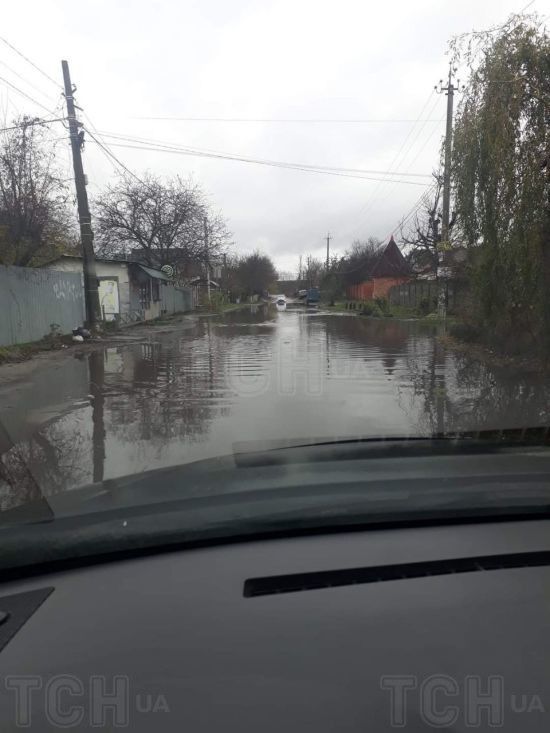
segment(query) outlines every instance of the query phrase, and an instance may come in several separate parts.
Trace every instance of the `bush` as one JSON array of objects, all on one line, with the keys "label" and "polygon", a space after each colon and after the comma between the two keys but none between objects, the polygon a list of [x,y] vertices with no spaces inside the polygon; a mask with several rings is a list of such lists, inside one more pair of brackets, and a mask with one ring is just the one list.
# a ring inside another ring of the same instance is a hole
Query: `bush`
[{"label": "bush", "polygon": [[206,290],[201,291],[199,303],[201,307],[208,311],[216,313],[223,311],[225,305],[228,304],[229,300],[228,296],[221,291],[212,289],[210,293],[210,299],[208,298],[208,294]]},{"label": "bush", "polygon": [[429,297],[425,297],[420,299],[417,309],[419,314],[423,316],[426,316],[433,310],[432,305],[432,301]]},{"label": "bush", "polygon": [[362,304],[361,311],[361,315],[376,317],[382,317],[384,314],[381,309],[377,302],[373,301],[367,301]]},{"label": "bush", "polygon": [[389,302],[386,298],[380,297],[376,297],[374,300],[375,305],[377,306],[381,315],[387,316],[391,315],[391,311]]}]

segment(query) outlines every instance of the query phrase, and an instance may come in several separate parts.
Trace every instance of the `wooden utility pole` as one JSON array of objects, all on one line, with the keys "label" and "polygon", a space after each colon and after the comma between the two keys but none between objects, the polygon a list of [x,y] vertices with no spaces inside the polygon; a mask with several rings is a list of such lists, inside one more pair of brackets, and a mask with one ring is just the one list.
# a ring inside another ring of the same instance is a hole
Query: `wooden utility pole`
[{"label": "wooden utility pole", "polygon": [[66,103],[72,153],[76,192],[81,238],[83,261],[84,289],[87,328],[95,329],[101,318],[98,285],[93,244],[93,234],[86,187],[86,183],[81,155],[82,135],[79,131],[79,124],[76,117],[72,83],[70,77],[68,62],[63,60],[62,65]]},{"label": "wooden utility pole", "polygon": [[327,233],[326,240],[326,270],[328,274],[329,269],[330,255],[330,241],[332,237],[331,237],[330,233]]},{"label": "wooden utility pole", "polygon": [[452,149],[452,136],[454,92],[458,90],[458,83],[455,88],[452,80],[453,72],[452,65],[449,65],[448,85],[444,88],[442,79],[439,88],[435,87],[436,91],[447,94],[447,110],[445,144],[444,169],[442,213],[441,239],[438,245],[438,314],[440,318],[446,318],[447,305],[446,282],[444,264],[444,252],[450,248],[449,240],[450,234],[449,228],[450,218],[451,159]]}]

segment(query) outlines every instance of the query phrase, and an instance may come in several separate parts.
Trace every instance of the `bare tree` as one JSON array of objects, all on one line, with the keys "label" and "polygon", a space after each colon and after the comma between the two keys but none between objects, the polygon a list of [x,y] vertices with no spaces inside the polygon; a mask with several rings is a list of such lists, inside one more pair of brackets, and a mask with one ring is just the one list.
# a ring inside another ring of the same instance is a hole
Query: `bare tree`
[{"label": "bare tree", "polygon": [[[425,199],[425,203],[417,211],[411,221],[401,226],[400,235],[401,242],[409,248],[409,262],[418,268],[436,272],[438,264],[438,246],[441,240],[441,233],[440,229],[441,219],[440,209],[442,200],[443,176],[441,172],[433,173],[434,187],[430,197]],[[456,212],[453,212],[450,223],[450,232],[452,233],[456,218]]]},{"label": "bare tree", "polygon": [[160,266],[166,264],[178,265],[202,257],[204,248],[203,222],[206,211],[202,193],[199,187],[184,181],[179,177],[165,181],[148,173],[142,181],[123,176],[116,185],[108,187],[96,202],[97,233],[99,242],[98,253],[105,255],[127,255],[136,249],[149,266]]},{"label": "bare tree", "polygon": [[277,279],[280,281],[291,281],[296,279],[295,273],[293,273],[290,271],[284,271],[280,270],[277,274]]},{"label": "bare tree", "polygon": [[346,251],[345,256],[349,261],[360,260],[367,258],[375,257],[382,243],[381,240],[371,236],[364,240],[354,240],[349,250]]},{"label": "bare tree", "polygon": [[353,272],[359,269],[366,270],[375,262],[379,255],[382,241],[374,237],[370,237],[366,240],[355,240],[349,249],[344,254],[339,263],[339,268],[342,272],[347,273]]},{"label": "bare tree", "polygon": [[304,280],[308,281],[310,286],[318,286],[323,276],[325,269],[325,265],[320,259],[316,258],[311,255],[307,255],[302,275]]},{"label": "bare tree", "polygon": [[195,234],[194,238],[197,245],[195,253],[195,257],[201,262],[211,264],[220,258],[223,254],[227,252],[232,243],[232,234],[229,230],[226,221],[221,213],[211,214],[205,208],[202,221],[194,224]]},{"label": "bare tree", "polygon": [[76,235],[68,204],[69,191],[56,165],[56,149],[45,128],[36,124],[37,120],[24,116],[14,122],[14,129],[5,132],[0,140],[0,263],[27,266],[39,264],[52,258],[57,254],[76,244]]}]

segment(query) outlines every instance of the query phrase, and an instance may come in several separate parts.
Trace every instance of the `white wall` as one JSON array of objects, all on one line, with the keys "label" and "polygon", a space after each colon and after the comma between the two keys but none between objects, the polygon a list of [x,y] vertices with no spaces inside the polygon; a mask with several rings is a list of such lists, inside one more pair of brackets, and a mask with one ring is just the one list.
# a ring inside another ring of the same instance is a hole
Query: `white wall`
[{"label": "white wall", "polygon": [[[99,278],[118,278],[118,284],[120,311],[122,313],[128,313],[130,309],[130,291],[128,265],[125,263],[96,261],[96,273]],[[73,258],[67,257],[59,260],[47,266],[49,269],[58,271],[82,273],[82,260],[78,258]]]}]

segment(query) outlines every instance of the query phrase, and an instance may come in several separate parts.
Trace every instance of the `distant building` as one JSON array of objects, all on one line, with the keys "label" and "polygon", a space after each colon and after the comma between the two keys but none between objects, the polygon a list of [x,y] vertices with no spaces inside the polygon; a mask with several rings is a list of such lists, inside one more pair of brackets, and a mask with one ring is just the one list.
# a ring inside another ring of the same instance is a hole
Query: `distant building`
[{"label": "distant building", "polygon": [[[164,264],[170,264],[173,268],[179,280],[188,282],[197,277],[206,277],[206,263],[196,260],[189,260],[187,252],[181,248],[174,247],[161,252],[161,251],[152,248],[146,252],[140,248],[132,249],[124,259],[148,266],[153,266],[159,269]],[[210,277],[214,280],[221,280],[224,266],[224,257],[223,256],[213,256],[209,263]]]},{"label": "distant building", "polygon": [[391,287],[407,282],[411,276],[410,267],[392,236],[387,245],[381,245],[374,258],[366,258],[364,265],[360,265],[348,273],[344,273],[346,285],[346,296],[351,300],[359,300],[363,301],[386,297]]},{"label": "distant building", "polygon": [[412,274],[417,280],[434,281],[438,280],[438,275],[448,280],[461,280],[464,276],[464,270],[468,257],[468,252],[466,247],[459,245],[455,245],[442,252],[440,262],[435,255],[423,253],[415,258],[412,263]]},{"label": "distant building", "polygon": [[[96,258],[96,270],[99,282],[99,297],[103,320],[119,320],[125,322],[155,319],[165,313],[171,313],[192,308],[190,291],[177,286],[168,275],[161,271],[136,262],[132,262],[122,259],[106,259]],[[58,271],[82,273],[82,256],[63,255],[44,266]]]}]

